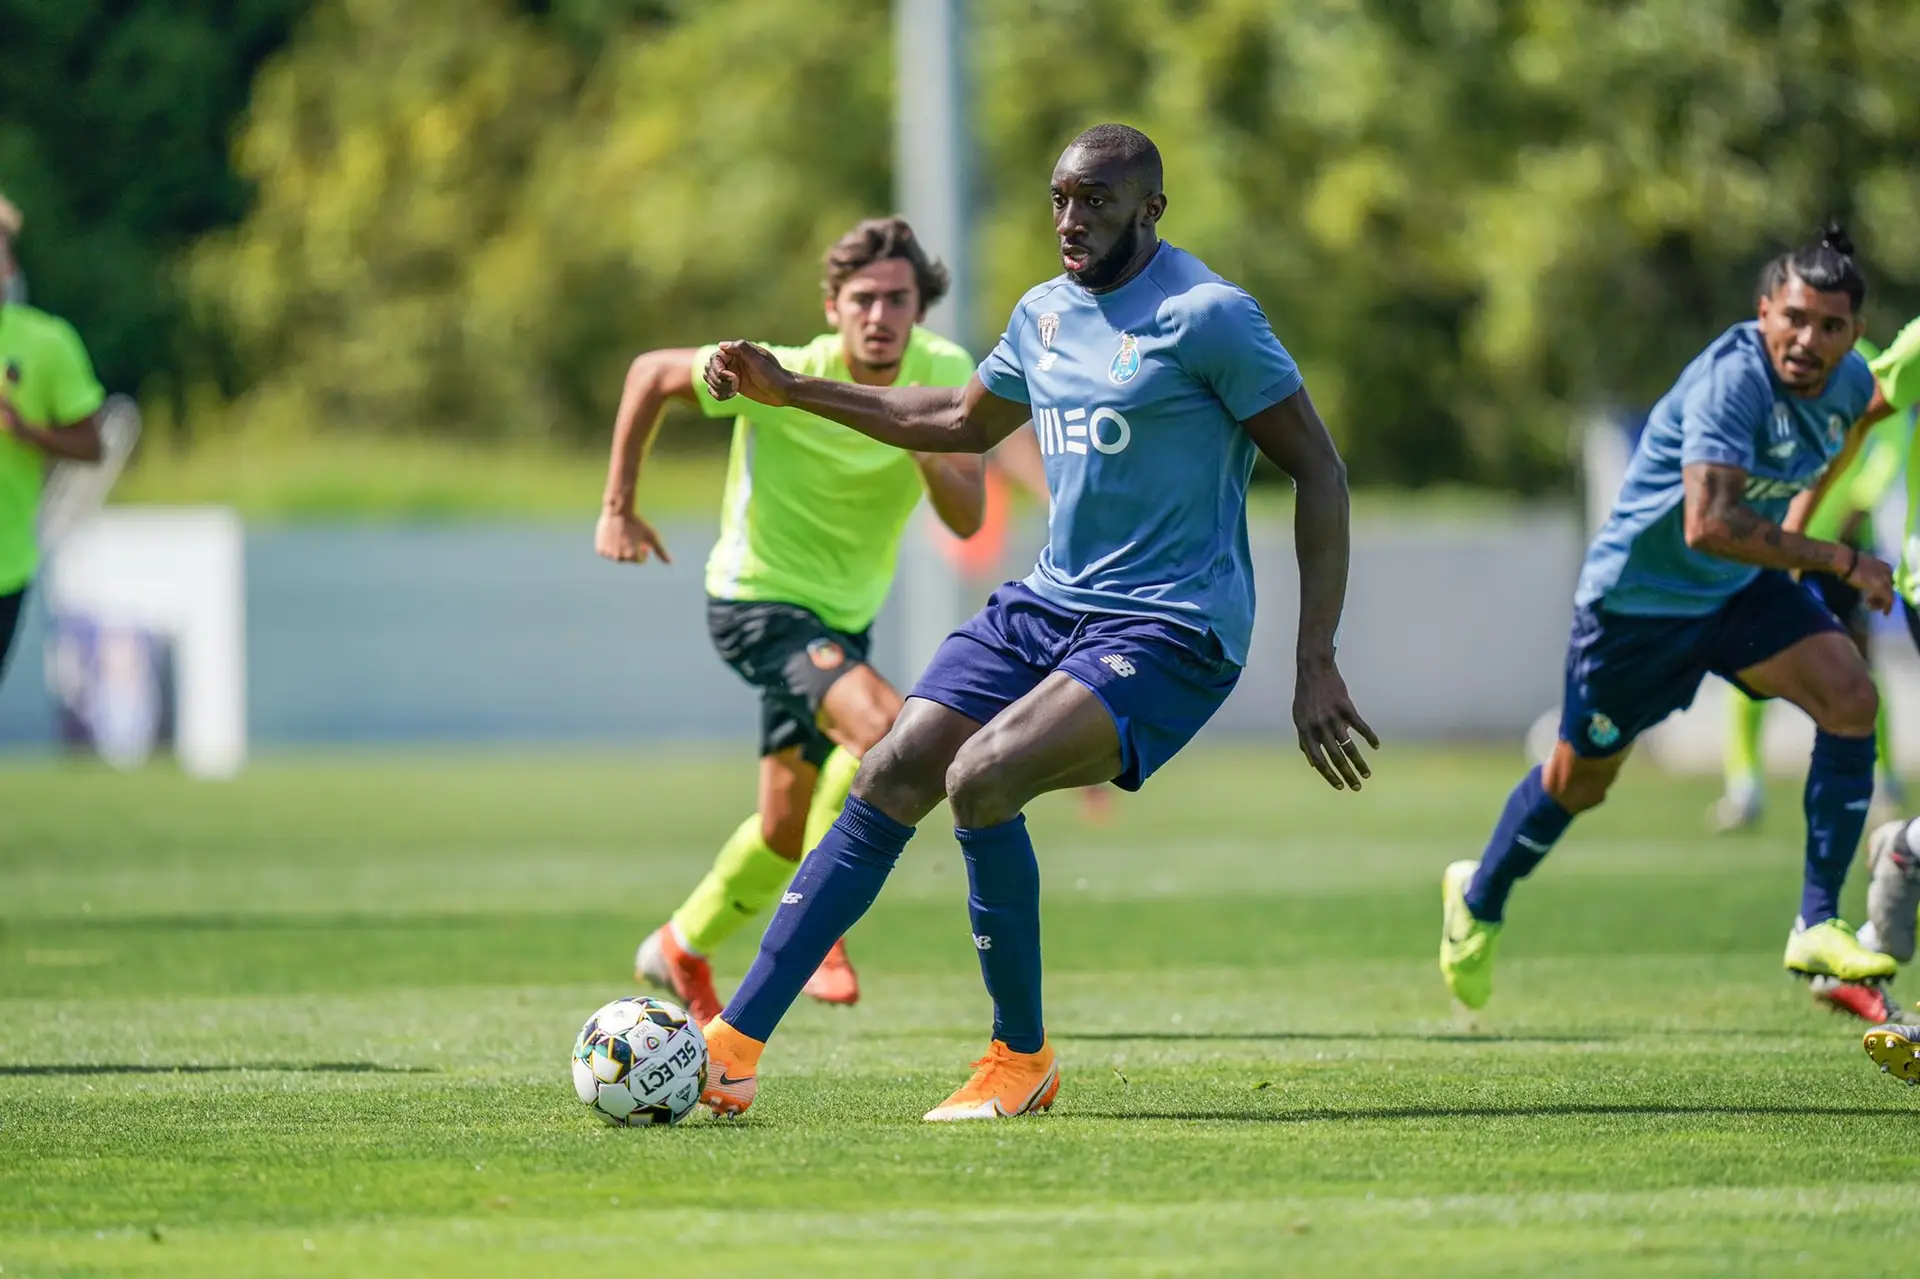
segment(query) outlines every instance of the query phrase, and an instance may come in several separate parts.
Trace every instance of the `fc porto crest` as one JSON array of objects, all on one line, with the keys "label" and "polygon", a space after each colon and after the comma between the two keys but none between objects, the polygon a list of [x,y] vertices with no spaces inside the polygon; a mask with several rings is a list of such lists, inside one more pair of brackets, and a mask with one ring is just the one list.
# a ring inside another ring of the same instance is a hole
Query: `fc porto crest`
[{"label": "fc porto crest", "polygon": [[1598,748],[1605,749],[1614,745],[1619,741],[1621,734],[1617,725],[1604,713],[1596,711],[1590,717],[1588,727],[1588,737],[1592,744]]},{"label": "fc porto crest", "polygon": [[1038,372],[1047,372],[1058,358],[1058,354],[1051,349],[1059,328],[1059,317],[1057,313],[1047,312],[1040,316],[1037,323],[1038,335],[1043,347],[1043,354],[1035,366]]},{"label": "fc porto crest", "polygon": [[1122,333],[1120,339],[1120,346],[1110,365],[1108,373],[1110,382],[1117,385],[1125,384],[1133,379],[1140,370],[1141,360],[1138,348],[1138,339],[1129,333]]}]

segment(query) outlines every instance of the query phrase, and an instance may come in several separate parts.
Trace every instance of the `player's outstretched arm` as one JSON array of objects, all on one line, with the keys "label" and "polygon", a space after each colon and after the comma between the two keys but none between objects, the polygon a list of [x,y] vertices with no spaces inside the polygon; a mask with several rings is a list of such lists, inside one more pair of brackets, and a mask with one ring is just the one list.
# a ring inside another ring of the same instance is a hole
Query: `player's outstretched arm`
[{"label": "player's outstretched arm", "polygon": [[713,398],[723,401],[737,394],[771,406],[791,406],[839,423],[879,441],[914,452],[985,454],[1030,417],[1030,406],[990,394],[975,375],[964,388],[874,387],[797,375],[786,370],[766,350],[747,342],[723,342],[708,363],[703,377]]},{"label": "player's outstretched arm", "polygon": [[695,402],[692,368],[696,350],[669,348],[644,353],[631,362],[616,413],[603,506],[595,535],[595,550],[601,557],[622,562],[643,563],[653,553],[665,564],[672,561],[657,532],[635,510],[635,499],[643,461],[668,398]]},{"label": "player's outstretched arm", "polygon": [[1689,548],[1720,558],[1765,568],[1831,573],[1862,592],[1870,606],[1884,614],[1893,607],[1892,570],[1885,562],[1840,543],[1809,538],[1781,527],[1745,503],[1744,496],[1749,473],[1738,467],[1712,463],[1694,463],[1684,467],[1684,537]]},{"label": "player's outstretched arm", "polygon": [[1354,738],[1356,733],[1376,750],[1380,741],[1355,708],[1335,660],[1334,639],[1344,604],[1349,558],[1349,500],[1345,465],[1304,388],[1246,420],[1242,425],[1257,447],[1292,479],[1296,488],[1295,539],[1300,578],[1301,610],[1296,652],[1297,676],[1293,711],[1302,753],[1333,787],[1358,789],[1371,772]]}]

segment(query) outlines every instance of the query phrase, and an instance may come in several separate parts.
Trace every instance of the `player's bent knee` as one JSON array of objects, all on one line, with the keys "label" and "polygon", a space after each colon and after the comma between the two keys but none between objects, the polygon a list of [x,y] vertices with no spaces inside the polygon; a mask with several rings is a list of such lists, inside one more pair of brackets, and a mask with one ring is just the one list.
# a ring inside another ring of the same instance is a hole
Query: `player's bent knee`
[{"label": "player's bent knee", "polygon": [[1604,801],[1624,762],[1623,755],[1591,760],[1578,755],[1563,741],[1543,771],[1542,786],[1549,796],[1570,814],[1578,814],[1599,806]]},{"label": "player's bent knee", "polygon": [[1879,694],[1871,678],[1864,670],[1838,688],[1822,707],[1815,721],[1821,729],[1833,735],[1851,737],[1869,736],[1874,732],[1879,711]]},{"label": "player's bent knee", "polygon": [[899,712],[899,704],[888,707],[875,707],[870,712],[859,717],[844,730],[843,734],[845,747],[864,759],[890,732]]},{"label": "player's bent knee", "polygon": [[945,792],[952,808],[956,825],[967,828],[997,825],[1011,820],[1018,815],[1028,796],[1018,793],[1012,772],[990,747],[978,743],[978,738],[957,753],[945,776]]},{"label": "player's bent knee", "polygon": [[761,835],[768,848],[779,856],[792,861],[798,861],[804,850],[806,812],[797,813],[762,814]]},{"label": "player's bent knee", "polygon": [[945,759],[890,731],[865,752],[850,793],[902,822],[915,823],[944,797]]},{"label": "player's bent knee", "polygon": [[840,745],[863,758],[890,732],[904,705],[902,696],[869,668],[862,667],[837,683],[829,693],[822,708],[821,725]]}]

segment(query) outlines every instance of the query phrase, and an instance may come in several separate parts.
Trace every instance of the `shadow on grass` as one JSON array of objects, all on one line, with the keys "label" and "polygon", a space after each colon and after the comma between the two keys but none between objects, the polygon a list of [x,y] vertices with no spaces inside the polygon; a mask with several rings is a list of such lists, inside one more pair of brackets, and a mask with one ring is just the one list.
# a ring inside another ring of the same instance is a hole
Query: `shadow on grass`
[{"label": "shadow on grass", "polygon": [[1202,1121],[1297,1124],[1332,1122],[1382,1122],[1440,1119],[1709,1116],[1754,1117],[1826,1116],[1871,1118],[1914,1114],[1910,1107],[1837,1106],[1818,1104],[1694,1105],[1682,1103],[1615,1104],[1573,1104],[1420,1106],[1350,1109],[1313,1108],[1301,1110],[1193,1110],[1139,1111],[1074,1109],[1053,1112],[1059,1119]]},{"label": "shadow on grass", "polygon": [[368,1062],[320,1062],[310,1063],[260,1062],[226,1064],[98,1063],[0,1064],[0,1077],[37,1077],[243,1073],[390,1074],[398,1075],[435,1073],[431,1068],[412,1066],[391,1066]]},{"label": "shadow on grass", "polygon": [[[1593,1043],[1668,1036],[1696,1037],[1711,1032],[1695,1028],[1639,1029],[1629,1032],[1518,1032],[1512,1033],[1460,1031],[1407,1032],[1359,1031],[1326,1032],[1298,1031],[1244,1032],[1220,1031],[1179,1032],[1175,1031],[1050,1032],[1056,1039],[1089,1042],[1190,1042],[1379,1041],[1476,1044],[1521,1043]],[[1819,1031],[1769,1030],[1740,1030],[1741,1038],[1798,1039],[1816,1036]]]},{"label": "shadow on grass", "polygon": [[1219,1031],[1134,1031],[1088,1032],[1061,1031],[1052,1033],[1056,1039],[1089,1042],[1195,1042],[1210,1041],[1229,1042],[1340,1041],[1392,1039],[1396,1041],[1480,1043],[1518,1042],[1523,1043],[1588,1043],[1616,1040],[1628,1037],[1618,1033],[1533,1033],[1411,1032],[1350,1031],[1334,1032],[1293,1031],[1247,1032]]}]

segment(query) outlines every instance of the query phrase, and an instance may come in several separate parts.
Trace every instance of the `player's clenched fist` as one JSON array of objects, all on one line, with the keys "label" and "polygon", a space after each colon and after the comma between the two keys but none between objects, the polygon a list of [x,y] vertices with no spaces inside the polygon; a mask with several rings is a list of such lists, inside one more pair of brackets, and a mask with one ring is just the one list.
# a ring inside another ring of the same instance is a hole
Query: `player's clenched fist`
[{"label": "player's clenched fist", "polygon": [[752,400],[775,407],[785,407],[792,377],[767,350],[751,343],[740,341],[721,342],[705,367],[704,380],[715,400],[723,401],[739,393]]},{"label": "player's clenched fist", "polygon": [[652,554],[665,563],[671,564],[671,558],[657,532],[643,519],[636,515],[611,512],[601,514],[595,533],[595,550],[601,557],[618,562],[644,563]]},{"label": "player's clenched fist", "polygon": [[1891,566],[1874,556],[1856,552],[1855,562],[1844,578],[1845,583],[1861,592],[1868,607],[1882,613],[1890,613],[1894,600],[1893,575]]}]

